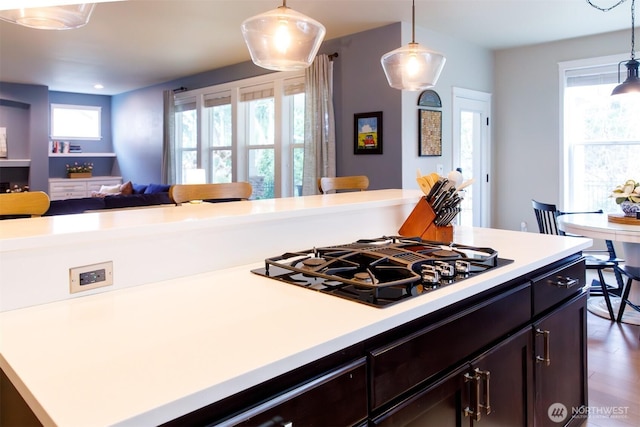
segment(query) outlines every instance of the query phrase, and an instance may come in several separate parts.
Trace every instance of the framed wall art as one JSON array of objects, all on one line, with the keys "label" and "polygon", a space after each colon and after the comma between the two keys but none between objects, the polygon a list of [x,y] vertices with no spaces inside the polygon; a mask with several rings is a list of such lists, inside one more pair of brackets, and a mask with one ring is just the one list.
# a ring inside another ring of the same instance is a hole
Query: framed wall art
[{"label": "framed wall art", "polygon": [[354,154],[382,154],[382,112],[359,113],[354,115]]},{"label": "framed wall art", "polygon": [[422,109],[418,111],[419,115],[419,156],[442,156],[442,112],[440,111]]}]

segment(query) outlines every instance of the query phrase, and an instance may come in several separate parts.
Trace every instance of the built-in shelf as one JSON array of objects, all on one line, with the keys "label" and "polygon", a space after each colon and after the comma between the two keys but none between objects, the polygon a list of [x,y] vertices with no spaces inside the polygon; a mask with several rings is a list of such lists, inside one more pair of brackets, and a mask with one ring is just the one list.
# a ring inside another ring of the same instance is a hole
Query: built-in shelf
[{"label": "built-in shelf", "polygon": [[30,159],[0,159],[0,167],[30,167]]},{"label": "built-in shelf", "polygon": [[69,157],[116,157],[116,154],[112,152],[100,152],[98,153],[94,152],[85,152],[81,153],[49,153],[49,157],[62,157],[60,158]]}]

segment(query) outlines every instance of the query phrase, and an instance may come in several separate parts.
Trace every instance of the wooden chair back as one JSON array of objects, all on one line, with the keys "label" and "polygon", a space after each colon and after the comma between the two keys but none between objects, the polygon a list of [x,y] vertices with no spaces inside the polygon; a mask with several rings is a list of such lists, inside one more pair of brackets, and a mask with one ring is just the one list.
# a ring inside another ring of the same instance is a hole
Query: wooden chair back
[{"label": "wooden chair back", "polygon": [[[539,202],[532,199],[532,204],[540,233],[544,234],[565,235],[567,234],[558,228],[557,219],[560,215],[604,213],[602,210],[582,212],[564,212],[557,209],[556,205]],[[602,262],[612,263],[616,265],[624,262],[624,259],[618,258],[616,252],[613,241],[609,240],[604,240],[607,248],[606,250],[600,250],[596,249],[584,250],[583,253],[587,258],[587,268],[599,268]],[[620,272],[615,268],[614,273],[618,285],[618,289],[621,290],[623,286],[623,280]]]},{"label": "wooden chair back", "polygon": [[180,205],[181,203],[199,200],[226,201],[247,200],[252,194],[252,186],[247,182],[233,182],[231,183],[195,184],[179,184],[171,186],[169,190],[169,195],[176,205]]},{"label": "wooden chair back", "polygon": [[326,177],[319,178],[319,189],[322,194],[327,194],[328,192],[347,191],[363,191],[368,189],[369,184],[369,180],[367,176],[361,175],[359,176]]},{"label": "wooden chair back", "polygon": [[41,191],[35,191],[31,192],[9,193],[0,194],[0,216],[12,216],[29,215],[32,217],[38,217],[44,214],[49,208],[50,204],[50,200],[47,194]]},{"label": "wooden chair back", "polygon": [[553,204],[548,204],[532,200],[532,204],[540,233],[544,234],[563,235],[565,234],[558,228],[557,221],[557,217],[561,214]]}]

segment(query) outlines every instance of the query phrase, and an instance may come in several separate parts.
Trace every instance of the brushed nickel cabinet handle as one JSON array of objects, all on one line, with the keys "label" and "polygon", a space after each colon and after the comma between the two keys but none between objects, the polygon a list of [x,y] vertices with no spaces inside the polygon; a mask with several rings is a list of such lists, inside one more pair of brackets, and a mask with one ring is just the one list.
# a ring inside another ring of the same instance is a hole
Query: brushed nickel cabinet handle
[{"label": "brushed nickel cabinet handle", "polygon": [[550,332],[546,330],[536,329],[536,335],[543,335],[543,349],[544,357],[536,356],[536,362],[544,362],[546,366],[550,366],[551,362],[550,357]]},{"label": "brushed nickel cabinet handle", "polygon": [[484,398],[484,403],[480,403],[479,406],[485,410],[485,414],[487,415],[491,414],[490,393],[490,371],[482,371],[476,367],[476,372],[478,376],[483,378],[483,382],[484,386],[483,390]]},{"label": "brushed nickel cabinet handle", "polygon": [[555,286],[561,288],[565,288],[567,289],[579,284],[579,279],[573,278],[566,276],[567,277],[559,276],[554,277],[556,278],[550,279],[549,279],[547,283],[553,286]]},{"label": "brushed nickel cabinet handle", "polygon": [[470,402],[475,406],[472,410],[469,404],[464,410],[465,417],[469,416],[472,420],[476,421],[480,421],[481,417],[480,398],[480,377],[476,370],[473,374],[465,373],[464,376],[464,383],[470,382],[472,383],[472,387],[470,391]]}]

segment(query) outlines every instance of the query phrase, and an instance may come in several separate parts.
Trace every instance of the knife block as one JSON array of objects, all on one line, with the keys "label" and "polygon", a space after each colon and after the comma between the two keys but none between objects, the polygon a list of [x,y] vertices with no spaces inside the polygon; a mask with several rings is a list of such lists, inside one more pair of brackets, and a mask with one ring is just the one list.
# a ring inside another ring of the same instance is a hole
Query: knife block
[{"label": "knife block", "polygon": [[453,241],[453,225],[441,226],[436,226],[434,222],[436,215],[430,204],[427,201],[425,197],[421,197],[419,201],[413,210],[399,230],[399,235],[405,237],[419,237],[425,240],[429,240],[450,243]]}]

